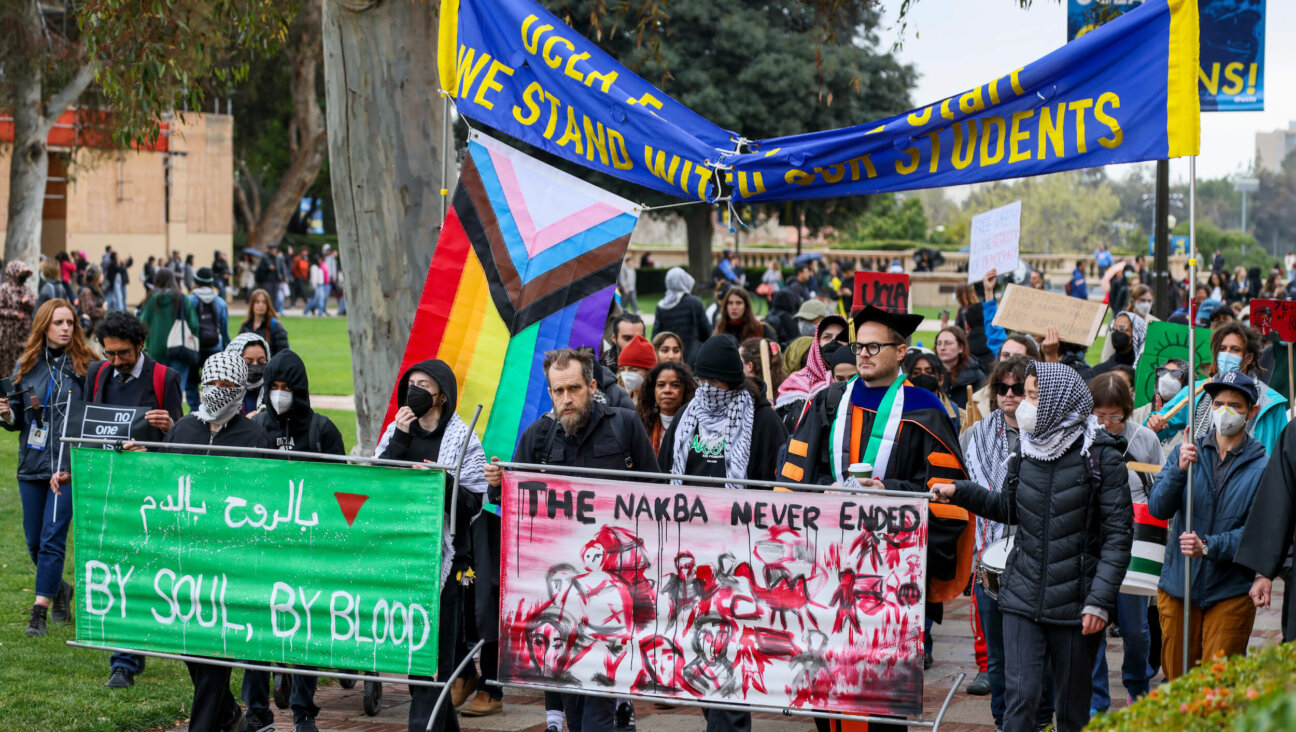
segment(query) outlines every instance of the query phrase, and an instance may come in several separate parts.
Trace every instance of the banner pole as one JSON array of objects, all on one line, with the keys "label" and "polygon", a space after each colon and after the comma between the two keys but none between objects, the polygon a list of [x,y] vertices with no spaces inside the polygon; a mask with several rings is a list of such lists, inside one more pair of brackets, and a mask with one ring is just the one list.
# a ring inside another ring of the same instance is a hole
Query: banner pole
[{"label": "banner pole", "polygon": [[[1195,237],[1196,233],[1195,222],[1196,180],[1195,169],[1196,155],[1189,158],[1189,236],[1187,246],[1187,255],[1189,270],[1189,293],[1195,290],[1197,271]],[[1191,604],[1192,558],[1185,555],[1184,570],[1184,587],[1182,628],[1183,638],[1181,675],[1189,672],[1191,635],[1190,626]],[[1187,475],[1187,495],[1184,503],[1185,533],[1193,533],[1194,469],[1190,468]],[[1196,378],[1196,352],[1195,323],[1190,322],[1188,330],[1188,361],[1190,378]],[[1188,445],[1195,445],[1196,403],[1188,415],[1186,433]],[[1189,311],[1191,319],[1192,310],[1190,306]]]},{"label": "banner pole", "polygon": [[[483,648],[485,641],[480,639],[473,648],[468,651],[464,658],[452,672],[449,678],[442,680],[443,686],[439,694],[435,705],[426,727],[426,732],[432,732],[434,724],[440,710],[451,692],[452,684],[463,672],[467,666],[473,662],[473,657]],[[479,404],[478,412],[482,411]]]},{"label": "banner pole", "polygon": [[440,221],[444,223],[447,213],[447,205],[450,151],[450,100],[448,95],[443,95],[443,123],[441,153],[442,162],[440,196]]},{"label": "banner pole", "polygon": [[[61,467],[64,448],[64,442],[67,432],[67,425],[70,417],[71,389],[68,390],[68,399],[65,405],[65,410],[60,439],[60,443],[57,462],[52,471],[56,477]],[[61,492],[55,491],[52,511],[51,524],[55,523],[57,519],[58,499]]]},{"label": "banner pole", "polygon": [[1289,385],[1289,416],[1296,416],[1296,407],[1292,405],[1296,400],[1296,371],[1293,370],[1293,343],[1289,342],[1285,345],[1287,346]]},{"label": "banner pole", "polygon": [[471,421],[468,426],[469,433],[460,447],[454,470],[454,484],[452,491],[450,513],[450,524],[448,531],[450,538],[450,544],[454,545],[455,535],[455,529],[457,523],[458,498],[460,487],[462,469],[468,447],[483,408],[479,403],[475,410]]}]

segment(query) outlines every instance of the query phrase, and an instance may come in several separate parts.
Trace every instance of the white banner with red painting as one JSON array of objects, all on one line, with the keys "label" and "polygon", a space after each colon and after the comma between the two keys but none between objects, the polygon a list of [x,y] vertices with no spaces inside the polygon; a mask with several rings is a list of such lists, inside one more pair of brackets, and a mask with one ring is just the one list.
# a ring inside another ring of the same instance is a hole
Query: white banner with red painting
[{"label": "white banner with red painting", "polygon": [[850,714],[921,715],[927,511],[921,498],[711,488],[600,480],[506,471],[503,490],[500,678],[505,684],[565,687],[626,695]]}]

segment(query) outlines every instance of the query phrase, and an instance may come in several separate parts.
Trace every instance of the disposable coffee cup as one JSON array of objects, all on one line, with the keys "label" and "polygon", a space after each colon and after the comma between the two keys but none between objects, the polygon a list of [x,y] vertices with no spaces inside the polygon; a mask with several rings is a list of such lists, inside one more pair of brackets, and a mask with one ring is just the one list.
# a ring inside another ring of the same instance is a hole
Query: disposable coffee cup
[{"label": "disposable coffee cup", "polygon": [[873,478],[873,466],[868,463],[855,463],[850,465],[848,471],[851,477],[859,481]]}]

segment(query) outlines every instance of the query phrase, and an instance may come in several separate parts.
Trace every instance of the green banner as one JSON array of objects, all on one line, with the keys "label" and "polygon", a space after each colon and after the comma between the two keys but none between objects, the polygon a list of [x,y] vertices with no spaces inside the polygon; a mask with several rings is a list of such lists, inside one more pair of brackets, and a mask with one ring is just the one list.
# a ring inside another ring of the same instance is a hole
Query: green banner
[{"label": "green banner", "polygon": [[432,676],[436,671],[445,476],[442,472],[239,457],[176,455],[76,448],[72,457],[78,641],[83,643],[232,659]]},{"label": "green banner", "polygon": [[[1158,321],[1148,324],[1144,349],[1136,368],[1135,387],[1135,406],[1139,407],[1152,402],[1156,386],[1155,370],[1172,358],[1188,359],[1188,326]],[[1196,331],[1195,343],[1197,355],[1196,363],[1199,368],[1211,361],[1210,345],[1211,329],[1198,327]],[[1190,379],[1189,384],[1196,380]]]}]

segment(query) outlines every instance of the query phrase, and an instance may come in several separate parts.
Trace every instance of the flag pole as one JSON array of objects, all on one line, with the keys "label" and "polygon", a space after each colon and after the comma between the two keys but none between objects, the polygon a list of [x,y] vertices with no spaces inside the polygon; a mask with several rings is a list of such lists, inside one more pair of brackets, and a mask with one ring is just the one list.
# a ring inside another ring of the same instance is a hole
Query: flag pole
[{"label": "flag pole", "polygon": [[[1190,318],[1194,317],[1191,299],[1194,293],[1197,274],[1195,236],[1195,220],[1196,182],[1195,167],[1196,155],[1189,158],[1189,231],[1187,254],[1189,270]],[[1192,558],[1185,556],[1184,573],[1182,670],[1181,675],[1189,672],[1190,654],[1191,584],[1192,580]],[[1187,495],[1184,503],[1185,533],[1193,533],[1194,468],[1190,467],[1187,476]],[[1188,331],[1188,373],[1196,379],[1196,352],[1195,323],[1190,321]],[[1194,404],[1188,416],[1186,432],[1186,444],[1195,445],[1195,431],[1196,409]]]}]

